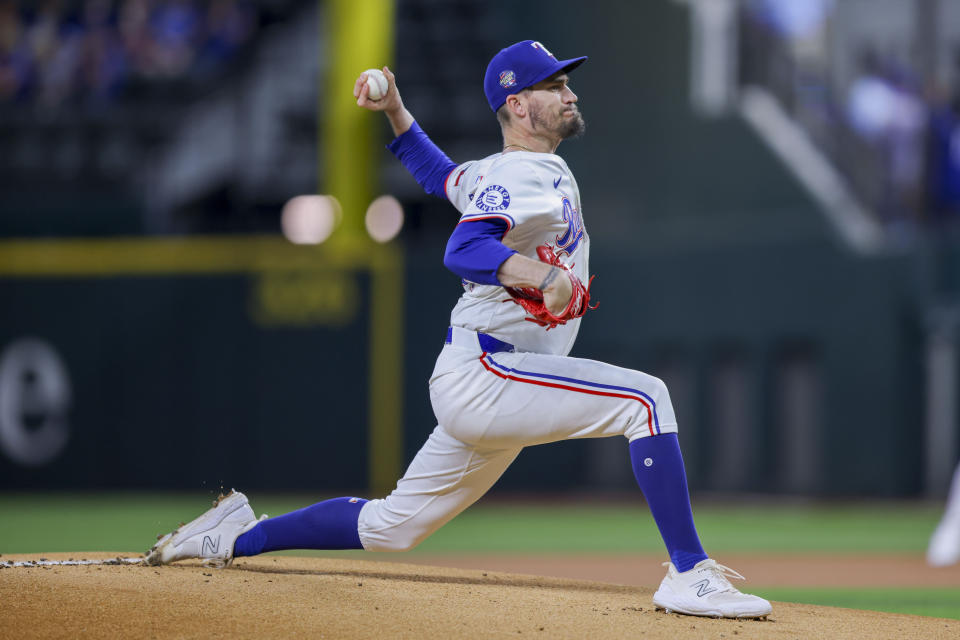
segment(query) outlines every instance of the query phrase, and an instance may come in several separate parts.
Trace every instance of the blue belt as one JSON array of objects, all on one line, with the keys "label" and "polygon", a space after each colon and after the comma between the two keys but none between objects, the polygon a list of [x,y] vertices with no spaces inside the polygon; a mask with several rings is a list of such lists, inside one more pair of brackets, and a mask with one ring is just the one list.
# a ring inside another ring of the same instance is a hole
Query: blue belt
[{"label": "blue belt", "polygon": [[[511,352],[515,352],[515,347],[511,344],[503,341],[484,333],[476,332],[477,342],[481,350],[488,353]],[[445,344],[453,344],[453,327],[448,327],[445,340]]]}]

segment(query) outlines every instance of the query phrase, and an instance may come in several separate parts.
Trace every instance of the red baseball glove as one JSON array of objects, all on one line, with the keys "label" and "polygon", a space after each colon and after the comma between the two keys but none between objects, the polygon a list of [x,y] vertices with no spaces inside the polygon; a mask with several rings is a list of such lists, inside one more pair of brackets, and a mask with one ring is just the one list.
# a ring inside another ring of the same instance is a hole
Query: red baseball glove
[{"label": "red baseball glove", "polygon": [[561,262],[559,258],[549,245],[541,245],[537,247],[538,258],[543,262],[562,269],[572,284],[572,295],[565,309],[558,315],[553,314],[545,305],[542,291],[532,287],[519,288],[515,287],[503,287],[513,299],[505,302],[513,302],[523,307],[529,315],[526,320],[547,327],[547,330],[566,323],[570,320],[583,316],[588,309],[595,309],[597,305],[590,306],[590,287],[594,276],[591,276],[586,287],[572,271],[571,267]]}]

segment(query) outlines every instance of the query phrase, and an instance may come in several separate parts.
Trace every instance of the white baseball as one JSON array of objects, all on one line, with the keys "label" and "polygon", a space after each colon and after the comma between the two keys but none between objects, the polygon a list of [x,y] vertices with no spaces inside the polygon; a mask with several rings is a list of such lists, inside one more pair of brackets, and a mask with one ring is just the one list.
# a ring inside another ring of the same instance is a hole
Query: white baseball
[{"label": "white baseball", "polygon": [[378,69],[369,69],[364,72],[367,76],[366,83],[369,88],[368,97],[373,101],[379,100],[388,92],[388,82],[382,71]]}]

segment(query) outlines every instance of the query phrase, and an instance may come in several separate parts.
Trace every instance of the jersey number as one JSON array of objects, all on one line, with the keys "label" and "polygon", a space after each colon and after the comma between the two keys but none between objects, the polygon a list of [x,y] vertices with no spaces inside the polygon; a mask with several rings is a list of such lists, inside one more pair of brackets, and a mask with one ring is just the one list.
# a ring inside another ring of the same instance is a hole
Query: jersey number
[{"label": "jersey number", "polygon": [[562,198],[563,211],[562,214],[563,219],[567,224],[567,229],[565,233],[556,237],[556,248],[571,255],[575,252],[583,236],[583,225],[580,213],[572,204],[568,197],[564,196]]}]

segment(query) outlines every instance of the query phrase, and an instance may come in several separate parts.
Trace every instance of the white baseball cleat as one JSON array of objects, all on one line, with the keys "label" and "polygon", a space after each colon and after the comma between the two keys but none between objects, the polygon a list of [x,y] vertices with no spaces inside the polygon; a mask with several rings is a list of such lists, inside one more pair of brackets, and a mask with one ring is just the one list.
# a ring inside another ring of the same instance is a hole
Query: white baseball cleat
[{"label": "white baseball cleat", "polygon": [[239,536],[254,527],[258,521],[244,494],[232,490],[229,494],[220,497],[208,511],[189,523],[181,526],[173,532],[160,538],[155,546],[148,551],[145,558],[145,565],[162,565],[186,559],[199,559],[206,567],[223,568],[232,563],[234,544]]},{"label": "white baseball cleat", "polygon": [[952,565],[960,561],[960,519],[945,517],[939,524],[932,535],[927,549],[926,558],[929,565],[935,567],[944,567]]},{"label": "white baseball cleat", "polygon": [[745,579],[742,575],[708,558],[699,562],[691,570],[679,573],[671,562],[664,563],[668,568],[667,574],[653,597],[653,602],[656,608],[663,609],[668,613],[673,612],[699,616],[734,618],[764,618],[773,611],[770,603],[765,599],[752,595],[742,593],[730,584],[728,578]]}]

